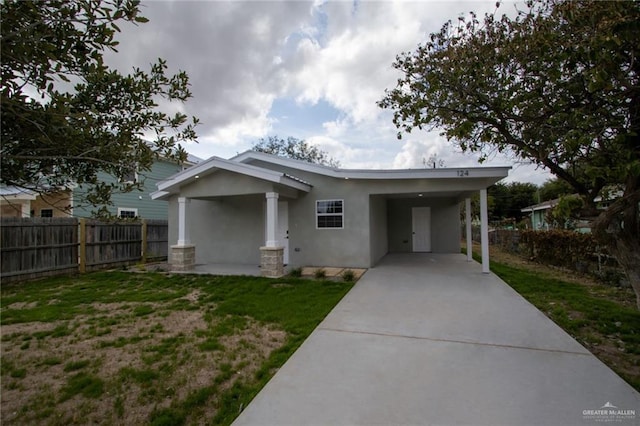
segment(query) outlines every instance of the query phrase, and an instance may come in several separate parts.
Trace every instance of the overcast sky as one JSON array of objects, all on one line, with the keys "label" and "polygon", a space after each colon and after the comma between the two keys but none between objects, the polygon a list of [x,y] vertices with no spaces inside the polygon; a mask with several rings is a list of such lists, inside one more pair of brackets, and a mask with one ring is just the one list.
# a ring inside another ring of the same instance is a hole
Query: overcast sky
[{"label": "overcast sky", "polygon": [[[194,97],[181,107],[186,114],[198,116],[202,124],[197,127],[199,143],[186,146],[187,151],[205,159],[214,155],[227,158],[244,151],[261,138],[273,135],[303,139],[327,152],[346,168],[423,168],[423,161],[434,155],[443,160],[446,167],[479,166],[475,156],[461,153],[436,132],[414,132],[398,141],[391,111],[380,109],[375,103],[384,96],[384,90],[393,88],[400,75],[392,66],[397,53],[414,50],[431,33],[439,30],[445,21],[473,11],[481,15],[495,10],[495,1],[418,1],[414,2],[360,1],[313,2],[293,1],[142,1],[142,13],[150,20],[147,24],[121,26],[119,53],[108,56],[109,63],[124,72],[130,72],[133,67],[145,68],[159,57],[166,59],[171,71],[183,70],[188,73]],[[484,165],[515,165],[508,180],[541,183],[550,176],[530,166],[514,164],[510,158],[496,157]],[[513,4],[503,4],[498,11],[513,13]]]}]

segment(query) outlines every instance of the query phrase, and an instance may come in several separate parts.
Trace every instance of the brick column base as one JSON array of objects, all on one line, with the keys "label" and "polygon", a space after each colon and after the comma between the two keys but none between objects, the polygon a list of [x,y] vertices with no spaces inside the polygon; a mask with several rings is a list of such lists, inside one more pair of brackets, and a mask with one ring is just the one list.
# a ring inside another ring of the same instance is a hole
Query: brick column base
[{"label": "brick column base", "polygon": [[284,268],[283,259],[284,247],[260,247],[261,257],[261,275],[264,277],[276,278],[284,276]]},{"label": "brick column base", "polygon": [[180,272],[193,270],[195,267],[195,245],[172,245],[171,248],[171,260],[170,262],[171,270]]}]

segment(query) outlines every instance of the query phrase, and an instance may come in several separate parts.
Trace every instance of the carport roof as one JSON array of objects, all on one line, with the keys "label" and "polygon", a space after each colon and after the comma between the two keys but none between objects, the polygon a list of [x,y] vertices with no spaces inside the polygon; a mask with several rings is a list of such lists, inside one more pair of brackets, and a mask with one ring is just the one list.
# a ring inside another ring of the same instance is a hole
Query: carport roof
[{"label": "carport roof", "polygon": [[501,179],[507,176],[511,166],[491,167],[475,167],[441,168],[399,169],[345,169],[332,167],[291,159],[254,151],[247,151],[230,159],[232,161],[248,164],[257,161],[262,161],[287,167],[327,176],[346,179],[433,179],[469,177],[484,177]]}]

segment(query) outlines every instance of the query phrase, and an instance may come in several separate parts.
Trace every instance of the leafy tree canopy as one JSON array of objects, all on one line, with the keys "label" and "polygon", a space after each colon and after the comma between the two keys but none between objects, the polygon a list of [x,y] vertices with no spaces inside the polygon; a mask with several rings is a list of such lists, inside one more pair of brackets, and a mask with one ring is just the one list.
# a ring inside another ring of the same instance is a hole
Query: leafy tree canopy
[{"label": "leafy tree canopy", "polygon": [[580,213],[583,207],[583,199],[576,195],[567,195],[565,196],[561,196],[557,205],[547,213],[547,222],[552,223],[555,228],[566,229],[575,229],[576,223],[580,216]]},{"label": "leafy tree canopy", "polygon": [[[544,0],[539,2],[528,1],[526,8],[513,18],[488,14],[481,20],[474,14],[455,23],[448,22],[413,52],[399,54],[394,65],[403,75],[394,89],[388,91],[379,106],[394,109],[394,122],[402,133],[415,129],[440,129],[442,134],[465,150],[479,152],[484,159],[494,151],[507,152],[545,167],[568,184],[583,198],[586,208],[595,216],[594,231],[600,242],[606,244],[624,268],[637,294],[640,308],[640,224],[638,204],[640,200],[640,18],[640,1],[579,1]],[[596,212],[594,200],[604,187],[620,184],[625,192],[606,211]]]},{"label": "leafy tree canopy", "polygon": [[566,181],[558,179],[551,179],[542,184],[539,191],[540,201],[545,201],[557,199],[564,195],[568,195],[573,194],[574,190]]},{"label": "leafy tree canopy", "polygon": [[324,151],[314,146],[310,145],[305,141],[293,137],[289,137],[285,140],[276,136],[271,136],[267,138],[262,138],[252,146],[252,150],[308,162],[333,167],[340,167],[340,163],[331,157]]},{"label": "leafy tree canopy", "polygon": [[498,183],[488,188],[488,195],[492,196],[495,200],[495,206],[492,212],[490,212],[490,218],[493,220],[507,219],[508,218],[513,219],[519,223],[526,214],[521,212],[521,209],[536,203],[537,199],[536,195],[539,188],[535,184],[529,183],[513,182],[508,184]]},{"label": "leafy tree canopy", "polygon": [[[508,220],[515,223],[519,223],[527,213],[521,213],[521,209],[530,205],[537,203],[537,196],[538,188],[535,184],[529,183],[514,182],[507,184],[499,182],[487,188],[487,208],[490,221],[495,222]],[[475,194],[471,197],[472,205],[472,217],[479,218],[480,213],[479,204],[479,194]],[[465,217],[461,211],[461,218]]]},{"label": "leafy tree canopy", "polygon": [[41,192],[85,184],[91,188],[86,194],[86,201],[95,205],[109,203],[112,190],[132,190],[136,186],[125,183],[106,184],[97,180],[97,172],[102,171],[119,178],[127,176],[133,168],[147,171],[158,156],[182,162],[187,156],[179,143],[196,139],[194,128],[198,121],[181,113],[169,114],[160,110],[159,104],[174,101],[183,102],[191,97],[187,75],[183,71],[168,77],[166,61],[159,59],[146,71],[136,68],[127,76],[106,66],[102,56],[107,50],[115,51],[118,44],[115,38],[120,22],[143,23],[148,20],[140,15],[139,0],[50,0],[44,1],[6,0],[0,5],[1,29],[1,66],[2,80],[1,103],[1,183]]}]

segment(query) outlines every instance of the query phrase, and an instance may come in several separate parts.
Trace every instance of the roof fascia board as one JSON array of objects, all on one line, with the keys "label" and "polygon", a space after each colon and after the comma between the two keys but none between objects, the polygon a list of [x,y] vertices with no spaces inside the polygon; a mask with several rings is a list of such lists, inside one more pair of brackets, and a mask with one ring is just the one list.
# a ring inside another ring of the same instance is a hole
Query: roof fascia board
[{"label": "roof fascia board", "polygon": [[150,193],[150,198],[153,200],[158,200],[158,199],[162,200],[169,196],[170,194],[169,192],[165,191],[153,191],[155,192]]},{"label": "roof fascia board", "polygon": [[335,174],[339,169],[335,169],[330,167],[304,161],[287,158],[265,153],[249,150],[231,158],[231,160],[247,164],[246,163],[251,160],[258,160],[287,167],[318,174],[337,177]]},{"label": "roof fascia board", "polygon": [[163,190],[180,183],[184,181],[194,177],[199,174],[204,172],[212,167],[212,163],[220,158],[214,156],[196,165],[182,171],[178,173],[167,179],[161,181],[157,183],[158,190]]},{"label": "roof fascia board", "polygon": [[279,183],[280,183],[289,187],[300,190],[305,192],[309,192],[311,190],[312,186],[308,184],[292,179],[286,176],[282,176]]},{"label": "roof fascia board", "polygon": [[308,185],[285,176],[284,173],[262,168],[217,157],[213,157],[206,161],[190,168],[176,175],[171,179],[162,181],[157,184],[158,192],[169,192],[177,186],[198,176],[216,169],[224,170],[245,175],[295,188],[307,192],[312,188]]}]

